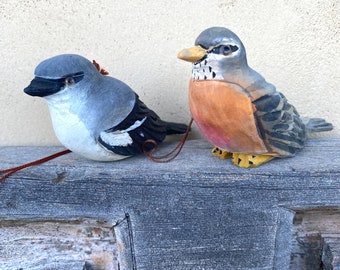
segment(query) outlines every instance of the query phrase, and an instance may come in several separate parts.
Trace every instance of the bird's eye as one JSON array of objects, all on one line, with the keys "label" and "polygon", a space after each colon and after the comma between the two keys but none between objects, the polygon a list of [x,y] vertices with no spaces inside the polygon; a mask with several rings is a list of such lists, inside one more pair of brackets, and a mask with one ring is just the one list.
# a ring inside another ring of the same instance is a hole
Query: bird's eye
[{"label": "bird's eye", "polygon": [[[226,56],[237,50],[238,49],[234,50],[233,50],[232,46],[228,45],[220,45],[220,46],[213,48],[212,51],[213,53],[218,54],[224,55]],[[236,46],[235,48],[237,48]]]},{"label": "bird's eye", "polygon": [[220,51],[220,54],[226,55],[225,56],[230,54],[232,51],[230,46],[228,45],[224,45],[226,46],[220,46],[219,53]]},{"label": "bird's eye", "polygon": [[74,85],[76,83],[73,77],[68,77],[66,78],[65,79],[65,85],[70,86]]}]

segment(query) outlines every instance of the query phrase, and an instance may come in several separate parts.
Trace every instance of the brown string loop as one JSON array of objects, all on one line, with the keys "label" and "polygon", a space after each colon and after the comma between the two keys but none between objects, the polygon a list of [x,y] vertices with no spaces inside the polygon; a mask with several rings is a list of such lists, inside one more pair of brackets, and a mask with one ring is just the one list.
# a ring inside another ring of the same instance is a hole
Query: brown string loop
[{"label": "brown string loop", "polygon": [[62,151],[38,160],[31,162],[15,167],[7,169],[1,170],[0,169],[0,174],[5,174],[0,178],[0,182],[4,181],[7,178],[18,171],[32,166],[39,165],[53,159],[66,154],[70,153],[72,151],[67,149]]},{"label": "brown string loop", "polygon": [[[155,156],[154,154],[157,150],[158,149],[158,145],[156,141],[152,139],[145,140],[142,145],[142,147],[143,153],[153,161],[159,163],[166,163],[171,161],[175,159],[180,153],[186,141],[190,131],[193,121],[193,119],[191,118],[186,131],[180,142],[177,145],[177,146],[168,153],[164,155]],[[145,144],[148,144],[146,143],[150,143],[154,145],[154,147],[149,151],[148,152],[145,148]]]},{"label": "brown string loop", "polygon": [[[155,162],[162,163],[170,162],[178,156],[181,151],[188,136],[193,122],[192,118],[189,123],[188,127],[183,137],[177,146],[171,151],[167,154],[159,156],[154,155],[158,147],[157,141],[151,139],[143,141],[142,148],[144,154],[148,157]],[[67,148],[66,150],[61,151],[41,159],[8,169],[0,170],[0,174],[5,174],[0,177],[0,182],[4,181],[7,178],[13,174],[19,171],[32,166],[39,165],[63,155],[73,152]],[[100,73],[104,75],[110,74],[106,70],[101,68],[99,64],[93,59],[93,63]],[[151,143],[155,146],[148,152],[145,148],[145,143]]]},{"label": "brown string loop", "polygon": [[[188,136],[194,119],[191,119],[184,135],[181,140],[175,148],[168,153],[164,155],[156,156],[153,154],[158,150],[158,145],[156,141],[151,139],[143,141],[142,147],[143,153],[153,161],[160,163],[164,163],[169,162],[173,160],[178,156],[181,151]],[[0,170],[0,174],[5,174],[0,177],[0,182],[4,181],[7,178],[13,174],[19,171],[32,166],[39,165],[63,155],[73,152],[67,148],[66,150],[61,151],[41,159],[8,169]],[[145,143],[150,143],[155,146],[148,152],[145,148]]]},{"label": "brown string loop", "polygon": [[[67,149],[67,150],[62,151],[49,156],[32,162],[15,167],[3,170],[0,170],[0,174],[5,174],[1,177],[0,178],[0,182],[4,181],[7,178],[16,172],[31,166],[39,165],[53,159],[66,154],[70,153],[72,151]],[[95,60],[93,60],[93,64],[101,74],[106,75],[110,74],[109,73],[109,72],[102,68],[101,67]]]}]

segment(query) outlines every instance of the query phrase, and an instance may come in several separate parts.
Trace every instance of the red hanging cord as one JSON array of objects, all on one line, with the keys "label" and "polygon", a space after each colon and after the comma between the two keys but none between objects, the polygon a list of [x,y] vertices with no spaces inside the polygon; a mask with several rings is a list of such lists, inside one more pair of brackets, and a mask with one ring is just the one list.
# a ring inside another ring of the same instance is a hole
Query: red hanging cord
[{"label": "red hanging cord", "polygon": [[[142,147],[143,153],[153,161],[160,163],[164,163],[169,162],[173,160],[178,156],[182,149],[189,134],[193,120],[192,118],[189,123],[188,127],[183,137],[176,147],[168,153],[164,155],[156,156],[154,154],[159,146],[155,140],[150,139],[143,142]],[[51,155],[35,161],[31,162],[15,167],[10,168],[8,169],[0,170],[0,174],[5,174],[0,177],[0,182],[4,181],[7,178],[13,174],[19,171],[29,167],[39,165],[46,162],[61,156],[73,152],[67,148],[66,150],[61,151]],[[148,152],[145,148],[145,143],[150,143],[154,144],[154,148]]]},{"label": "red hanging cord", "polygon": [[1,170],[0,169],[0,174],[5,174],[0,178],[0,182],[4,181],[7,178],[18,171],[32,166],[39,165],[53,159],[66,154],[70,153],[72,151],[67,149],[62,151],[38,160],[31,162],[15,167],[7,169]]},{"label": "red hanging cord", "polygon": [[[193,120],[192,118],[191,118],[186,131],[180,142],[179,142],[175,148],[168,153],[164,155],[155,156],[154,153],[157,151],[158,145],[156,141],[151,139],[145,140],[142,145],[142,147],[143,153],[153,161],[159,163],[165,163],[169,162],[173,160],[178,156],[182,149],[186,141],[192,126]],[[145,148],[145,144],[148,144],[146,143],[150,143],[154,145],[154,149],[153,147],[149,152]]]},{"label": "red hanging cord", "polygon": [[[70,153],[72,151],[67,149],[67,150],[62,151],[49,156],[35,161],[31,162],[15,167],[3,170],[0,170],[0,174],[5,174],[1,177],[0,178],[0,182],[4,181],[7,178],[18,171],[32,166],[39,165],[53,159],[66,154]],[[101,74],[106,75],[107,75],[110,73],[101,67],[94,59],[92,62],[93,64]]]},{"label": "red hanging cord", "polygon": [[[155,162],[162,163],[170,162],[178,156],[181,151],[188,136],[193,122],[192,118],[189,123],[188,127],[183,137],[176,147],[168,153],[164,155],[159,156],[155,156],[154,154],[158,147],[157,141],[150,139],[143,142],[142,147],[143,153],[153,161]],[[32,166],[39,165],[63,155],[73,152],[71,150],[67,149],[62,151],[32,162],[27,163],[19,166],[7,169],[0,170],[0,174],[5,174],[0,178],[0,182],[4,181],[7,178],[13,174],[19,171]],[[99,64],[93,59],[93,63],[100,73],[104,75],[108,75],[109,74],[106,70],[101,68]],[[150,143],[154,144],[154,148],[148,152],[145,148],[145,143]]]}]

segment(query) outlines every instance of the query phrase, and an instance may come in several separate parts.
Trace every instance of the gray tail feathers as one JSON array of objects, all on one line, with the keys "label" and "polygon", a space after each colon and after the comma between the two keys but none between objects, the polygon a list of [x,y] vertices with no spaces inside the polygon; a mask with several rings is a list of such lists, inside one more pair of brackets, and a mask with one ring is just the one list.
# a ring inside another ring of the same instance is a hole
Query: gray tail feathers
[{"label": "gray tail feathers", "polygon": [[329,131],[333,129],[333,125],[332,124],[325,121],[324,119],[320,118],[303,118],[303,121],[306,127],[306,129],[307,133],[311,133],[320,132]]},{"label": "gray tail feathers", "polygon": [[188,127],[186,124],[175,123],[171,122],[165,122],[166,126],[166,129],[167,135],[178,134],[184,134],[186,131]]}]

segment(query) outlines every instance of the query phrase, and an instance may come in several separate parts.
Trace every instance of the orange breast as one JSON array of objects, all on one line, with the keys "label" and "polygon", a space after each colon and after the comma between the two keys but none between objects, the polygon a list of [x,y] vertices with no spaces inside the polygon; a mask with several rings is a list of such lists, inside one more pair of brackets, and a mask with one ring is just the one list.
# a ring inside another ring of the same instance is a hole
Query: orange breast
[{"label": "orange breast", "polygon": [[191,80],[189,88],[189,103],[192,116],[204,136],[213,144],[221,148],[231,152],[254,154],[262,154],[268,151],[258,133],[254,116],[255,108],[250,99],[241,87],[235,84],[227,83],[223,81],[213,80],[195,81]]}]

